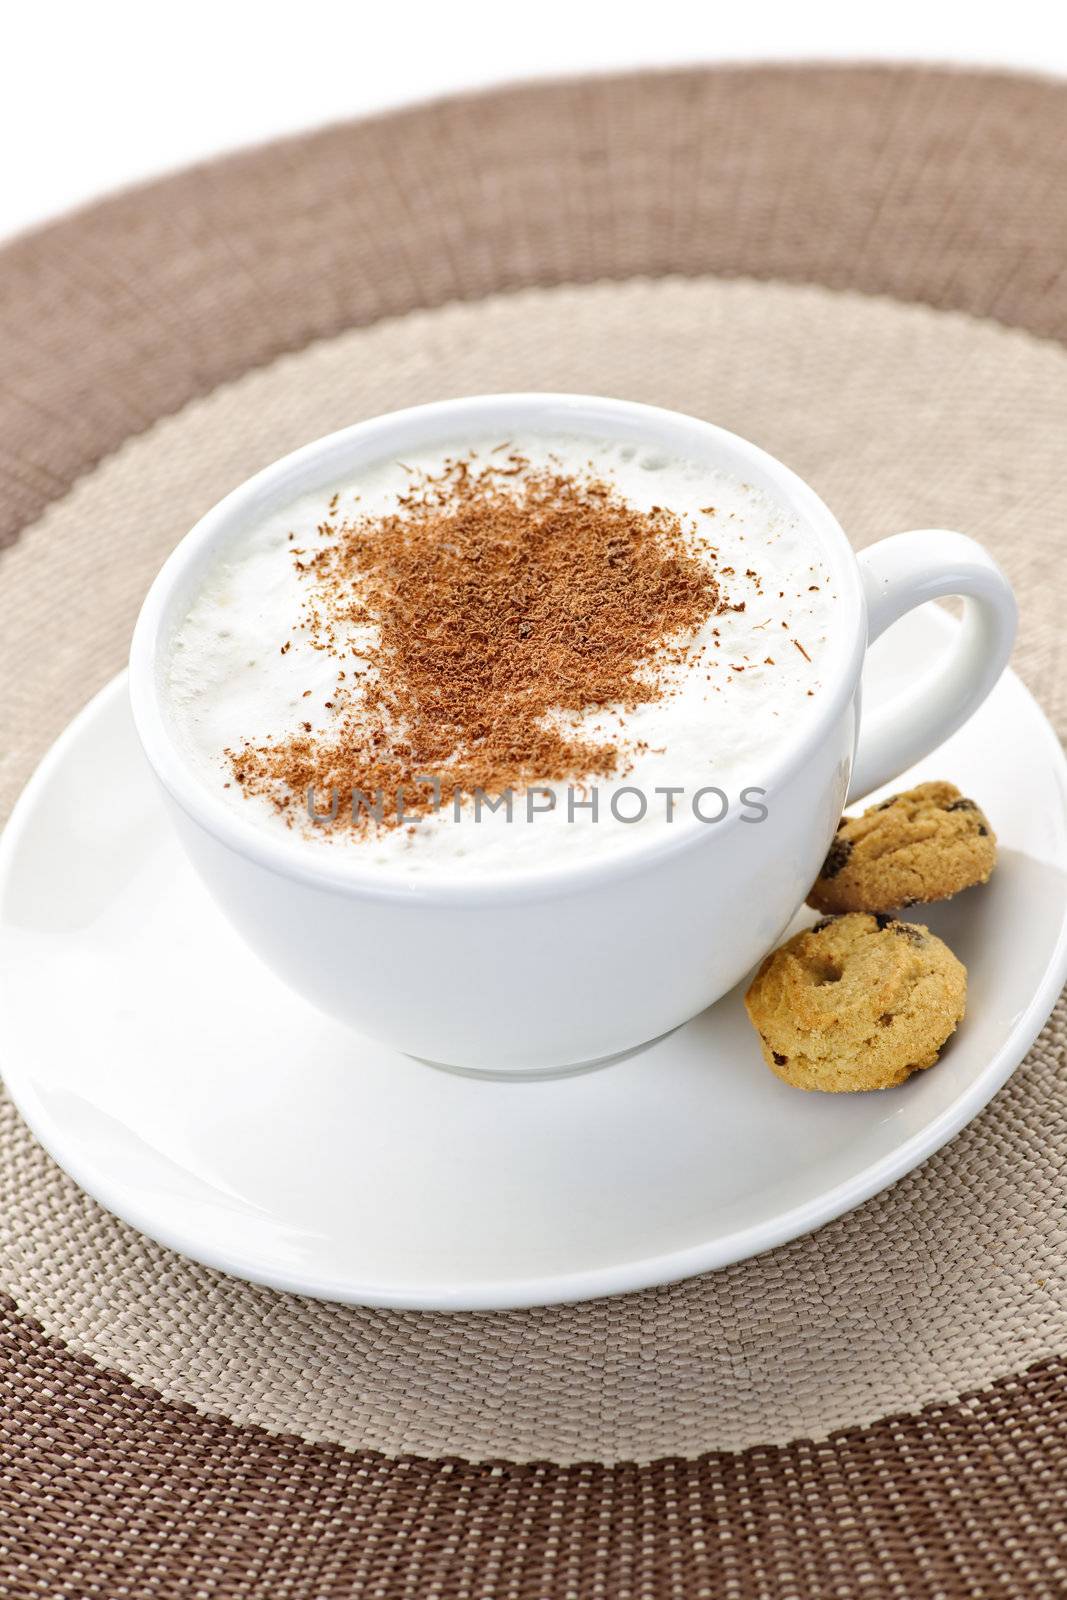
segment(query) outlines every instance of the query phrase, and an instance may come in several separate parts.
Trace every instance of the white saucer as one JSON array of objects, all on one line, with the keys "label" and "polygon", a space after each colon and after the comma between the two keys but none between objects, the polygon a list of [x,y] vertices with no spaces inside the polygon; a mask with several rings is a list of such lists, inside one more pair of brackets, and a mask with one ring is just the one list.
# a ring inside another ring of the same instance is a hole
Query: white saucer
[{"label": "white saucer", "polygon": [[[655,1285],[737,1261],[820,1226],[908,1172],[974,1117],[1020,1061],[1049,1013],[1067,974],[1067,767],[1055,736],[1030,695],[1010,673],[972,723],[914,774],[949,778],[981,800],[1001,839],[1000,865],[990,885],[923,914],[970,968],[969,1016],[940,1064],[893,1092],[854,1096],[804,1095],[781,1084],[763,1067],[737,991],[673,1035],[603,1069],[544,1082],[485,1081],[433,1069],[344,1031],[280,986],[232,933],[180,855],[134,738],[122,678],[88,705],[47,756],[17,807],[0,848],[0,1066],[20,1112],[55,1159],[104,1205],[154,1238],[216,1268],[271,1286],[341,1301],[412,1308],[503,1308],[578,1299]],[[875,649],[864,688],[869,702],[889,693],[943,646],[952,620],[931,607],[904,620]]]}]

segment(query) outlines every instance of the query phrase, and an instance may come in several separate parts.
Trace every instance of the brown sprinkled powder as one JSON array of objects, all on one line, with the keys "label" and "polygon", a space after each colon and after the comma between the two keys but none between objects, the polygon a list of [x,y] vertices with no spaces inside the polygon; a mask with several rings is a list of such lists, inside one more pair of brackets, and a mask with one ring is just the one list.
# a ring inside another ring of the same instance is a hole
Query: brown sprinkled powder
[{"label": "brown sprinkled powder", "polygon": [[481,788],[490,797],[534,783],[576,782],[623,771],[628,753],[621,738],[595,737],[575,719],[597,707],[630,710],[663,694],[665,668],[685,661],[694,635],[711,615],[738,609],[723,598],[708,546],[694,545],[679,517],[668,509],[635,510],[605,481],[534,466],[510,450],[482,466],[469,457],[447,461],[438,475],[415,474],[395,513],[355,516],[321,528],[322,546],[314,553],[294,552],[294,572],[308,591],[304,608],[307,643],[343,658],[354,626],[372,626],[378,644],[364,685],[334,690],[329,727],[314,733],[306,721],[300,732],[226,752],[244,792],[264,795],[291,818],[302,813],[308,788],[323,797],[336,788],[344,798],[336,821],[363,832],[371,823],[369,806],[347,807],[350,793],[387,796],[380,826],[396,826],[395,794],[403,787],[405,820],[431,810],[434,794],[420,774],[441,779],[441,803]]}]

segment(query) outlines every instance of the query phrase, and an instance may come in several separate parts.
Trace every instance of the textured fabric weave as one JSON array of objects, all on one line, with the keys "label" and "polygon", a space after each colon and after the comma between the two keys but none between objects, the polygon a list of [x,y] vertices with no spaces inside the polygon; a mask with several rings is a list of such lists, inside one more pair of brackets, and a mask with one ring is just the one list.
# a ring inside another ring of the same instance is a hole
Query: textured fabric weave
[{"label": "textured fabric weave", "polygon": [[[398,404],[497,387],[572,388],[623,394],[703,414],[763,443],[814,482],[858,544],[908,525],[960,526],[992,547],[1019,591],[1024,619],[1016,666],[1065,731],[1062,561],[1067,498],[1059,463],[1067,415],[1067,221],[1055,200],[1067,141],[1067,89],[1020,79],[932,72],[783,69],[662,74],[514,91],[415,111],[238,156],[111,201],[0,251],[0,693],[0,812],[72,712],[122,664],[137,603],[162,557],[203,509],[252,470],[309,437]],[[164,1251],[107,1215],[51,1164],[6,1103],[0,1115],[0,1529],[0,1595],[558,1597],[1058,1596],[1067,1589],[1067,1093],[1063,1002],[1026,1062],[981,1118],[915,1175],[814,1236],[716,1275],[625,1299],[525,1313],[426,1316],[325,1306],[236,1283]]]}]

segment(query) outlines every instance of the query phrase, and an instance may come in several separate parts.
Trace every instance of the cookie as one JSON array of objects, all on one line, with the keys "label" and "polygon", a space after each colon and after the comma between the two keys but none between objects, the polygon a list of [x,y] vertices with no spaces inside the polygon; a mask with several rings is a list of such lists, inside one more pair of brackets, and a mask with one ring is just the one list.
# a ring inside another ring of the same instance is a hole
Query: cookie
[{"label": "cookie", "polygon": [[944,899],[989,878],[996,861],[996,838],[982,811],[951,784],[932,781],[868,808],[860,817],[843,817],[819,876],[808,897],[808,904],[821,911],[834,913],[853,911],[884,912]]},{"label": "cookie", "polygon": [[931,1067],[965,1013],[966,970],[944,943],[923,926],[881,916],[853,913],[826,919],[794,937],[764,960],[744,999],[749,1018],[759,1034],[765,1060],[777,1076],[795,1087],[833,1092],[880,1089],[900,1084],[915,1072]]}]

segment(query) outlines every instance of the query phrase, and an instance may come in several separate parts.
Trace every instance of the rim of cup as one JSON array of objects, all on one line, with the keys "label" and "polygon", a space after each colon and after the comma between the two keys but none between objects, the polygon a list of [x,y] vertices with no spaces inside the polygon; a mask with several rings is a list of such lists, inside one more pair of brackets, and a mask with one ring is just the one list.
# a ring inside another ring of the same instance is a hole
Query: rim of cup
[{"label": "rim of cup", "polygon": [[464,881],[455,875],[406,877],[359,860],[359,850],[316,850],[247,819],[204,782],[180,747],[167,706],[166,680],[171,640],[217,552],[262,516],[317,488],[330,489],[368,463],[415,448],[460,446],[467,440],[508,429],[622,439],[693,459],[707,458],[713,470],[730,472],[766,491],[801,521],[814,538],[836,584],[840,623],[828,642],[823,689],[813,715],[800,732],[787,737],[759,773],[759,784],[769,793],[795,771],[856,692],[866,644],[866,605],[854,553],[833,513],[803,479],[763,449],[717,425],[660,407],[599,396],[533,392],[483,395],[433,402],[361,421],[303,446],[253,475],[207,511],[171,552],[149,589],[133,632],[129,663],[130,696],[136,731],[149,762],[172,801],[219,842],[272,872],[321,887],[378,899],[443,903],[538,899],[548,892],[645,871],[659,859],[725,837],[741,819],[736,806],[714,825],[663,831],[606,855]]}]

